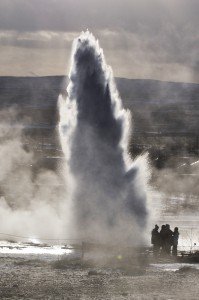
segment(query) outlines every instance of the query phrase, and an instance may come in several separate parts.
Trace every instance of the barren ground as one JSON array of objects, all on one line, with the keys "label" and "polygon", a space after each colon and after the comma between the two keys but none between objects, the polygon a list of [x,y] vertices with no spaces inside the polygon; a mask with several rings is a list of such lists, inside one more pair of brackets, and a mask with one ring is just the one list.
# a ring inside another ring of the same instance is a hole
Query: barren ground
[{"label": "barren ground", "polygon": [[164,271],[149,267],[146,268],[146,272],[138,271],[127,272],[123,270],[115,269],[94,267],[82,265],[81,263],[69,264],[61,262],[56,263],[39,260],[30,260],[26,258],[0,257],[0,299],[83,299],[87,300],[92,299],[182,299],[198,299],[199,291],[199,271],[194,269],[181,270],[177,271]]}]

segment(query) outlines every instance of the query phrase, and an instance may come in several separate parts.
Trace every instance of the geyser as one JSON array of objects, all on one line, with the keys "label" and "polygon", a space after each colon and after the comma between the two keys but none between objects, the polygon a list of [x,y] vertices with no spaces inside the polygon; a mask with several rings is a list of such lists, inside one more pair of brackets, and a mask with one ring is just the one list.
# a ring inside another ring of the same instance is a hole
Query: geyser
[{"label": "geyser", "polygon": [[124,110],[114,82],[111,68],[107,66],[102,50],[92,34],[87,31],[82,33],[74,42],[71,60],[71,67],[66,99],[60,95],[59,101],[60,119],[59,127],[62,147],[66,157],[68,186],[70,190],[71,212],[71,226],[72,234],[79,238],[93,238],[101,241],[116,240],[140,242],[141,237],[140,233],[134,239],[134,233],[141,232],[146,225],[147,216],[146,201],[146,178],[141,166],[146,159],[142,157],[133,162],[128,152],[128,143],[131,130],[131,116],[129,111]]}]

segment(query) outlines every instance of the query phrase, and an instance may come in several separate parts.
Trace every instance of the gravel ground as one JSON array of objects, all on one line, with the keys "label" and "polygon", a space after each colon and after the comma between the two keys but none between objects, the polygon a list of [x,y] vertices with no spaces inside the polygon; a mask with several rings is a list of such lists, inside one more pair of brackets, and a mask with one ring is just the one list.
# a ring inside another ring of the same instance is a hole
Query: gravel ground
[{"label": "gravel ground", "polygon": [[69,264],[65,261],[50,262],[37,259],[6,257],[0,257],[0,299],[83,299],[87,300],[94,299],[173,299],[199,299],[199,271],[188,267],[184,267],[178,271],[164,271],[153,267],[147,267],[146,271],[136,270],[127,271],[119,269],[101,268],[78,263]]}]

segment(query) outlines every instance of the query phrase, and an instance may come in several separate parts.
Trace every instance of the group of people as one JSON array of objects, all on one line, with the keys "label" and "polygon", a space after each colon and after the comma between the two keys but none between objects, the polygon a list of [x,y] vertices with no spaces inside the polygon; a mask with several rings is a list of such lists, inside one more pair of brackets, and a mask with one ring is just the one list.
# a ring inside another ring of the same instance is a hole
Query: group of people
[{"label": "group of people", "polygon": [[154,226],[156,227],[152,230],[151,237],[151,243],[153,246],[153,252],[154,256],[158,256],[161,252],[162,255],[170,255],[171,253],[171,247],[172,249],[172,254],[173,256],[177,256],[177,250],[179,235],[178,227],[175,227],[173,232],[170,228],[170,225],[168,224],[161,226],[161,230],[159,232],[159,226],[157,225]]}]

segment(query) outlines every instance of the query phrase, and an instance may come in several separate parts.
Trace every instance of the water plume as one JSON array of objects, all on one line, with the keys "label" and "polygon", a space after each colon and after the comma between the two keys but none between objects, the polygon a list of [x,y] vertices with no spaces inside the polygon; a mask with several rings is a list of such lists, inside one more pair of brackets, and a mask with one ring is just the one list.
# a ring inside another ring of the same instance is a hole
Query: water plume
[{"label": "water plume", "polygon": [[[147,170],[145,157],[141,157],[133,162],[128,152],[128,143],[131,132],[131,117],[130,112],[124,109],[115,85],[111,68],[106,64],[103,52],[93,35],[87,31],[82,33],[74,42],[71,59],[71,67],[66,99],[60,95],[59,101],[60,121],[59,128],[62,147],[66,157],[68,177],[73,184],[71,189],[72,213],[73,224],[70,226],[74,228],[73,234],[81,238],[94,238],[102,241],[106,241],[111,239],[123,241],[135,240],[133,236],[135,232],[141,233],[146,225],[147,220],[146,197],[146,178]],[[139,233],[136,238],[137,243],[142,238]]]}]

